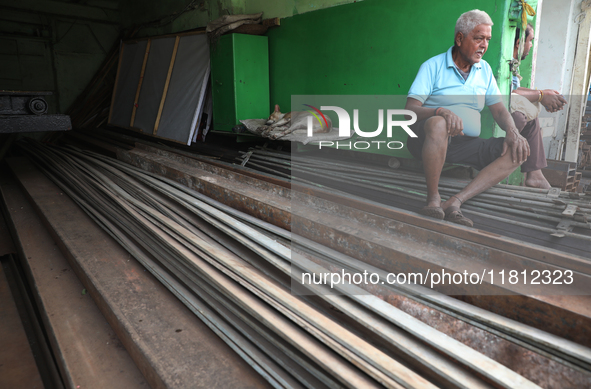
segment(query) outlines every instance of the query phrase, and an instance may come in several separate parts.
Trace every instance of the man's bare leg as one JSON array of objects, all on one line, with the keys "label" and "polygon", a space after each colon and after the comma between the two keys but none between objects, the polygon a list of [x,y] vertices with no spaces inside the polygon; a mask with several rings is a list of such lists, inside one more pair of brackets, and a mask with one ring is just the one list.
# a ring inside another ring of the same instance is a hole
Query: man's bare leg
[{"label": "man's bare leg", "polygon": [[505,155],[498,158],[482,170],[480,172],[464,189],[441,204],[441,207],[445,210],[452,206],[459,207],[469,199],[497,184],[511,174],[520,164],[518,163],[513,163],[510,151],[508,151]]},{"label": "man's bare leg", "polygon": [[541,170],[536,170],[534,171],[526,172],[525,184],[527,187],[531,187],[543,189],[549,189],[552,187],[544,176]]},{"label": "man's bare leg", "polygon": [[434,116],[426,121],[424,127],[425,136],[426,136],[422,151],[422,157],[427,188],[427,207],[441,207],[441,200],[438,189],[439,180],[445,160],[448,142],[448,136],[445,118],[438,116]]},{"label": "man's bare leg", "polygon": [[529,187],[548,189],[551,187],[549,183],[539,168],[538,169],[540,160],[545,160],[545,151],[544,151],[541,131],[538,119],[527,121],[526,116],[522,112],[516,111],[511,114],[516,126],[519,131],[528,141],[531,153],[527,161],[522,167],[522,169],[536,169],[525,172],[525,185]]}]

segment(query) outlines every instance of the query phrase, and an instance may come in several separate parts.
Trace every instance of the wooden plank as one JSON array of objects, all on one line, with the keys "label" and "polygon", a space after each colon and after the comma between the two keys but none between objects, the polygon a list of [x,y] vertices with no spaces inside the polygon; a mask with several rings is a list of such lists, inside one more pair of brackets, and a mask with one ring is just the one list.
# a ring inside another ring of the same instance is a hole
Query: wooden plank
[{"label": "wooden plank", "polygon": [[32,289],[63,380],[70,389],[79,386],[83,388],[148,388],[147,382],[127,352],[121,345],[114,332],[90,296],[82,293],[84,287],[61,252],[57,250],[55,243],[23,193],[13,181],[2,185],[0,189],[5,208],[5,212],[8,216],[29,283]]},{"label": "wooden plank", "polygon": [[163,92],[157,116],[155,123],[153,134],[156,135],[158,130],[163,108],[165,102],[168,89],[175,61],[179,43],[181,37],[177,36],[175,40],[175,43],[171,59]]},{"label": "wooden plank", "polygon": [[134,124],[138,101],[145,72],[145,70],[149,54],[151,42],[151,39],[148,40],[146,47],[143,61],[137,88],[133,106],[130,124],[130,127],[133,127]]},{"label": "wooden plank", "polygon": [[215,388],[267,388],[268,384],[187,308],[82,211],[79,207],[25,158],[10,158],[8,164],[54,239],[87,290],[152,388],[188,387]]},{"label": "wooden plank", "polygon": [[110,108],[108,120],[108,123],[111,124],[113,109],[115,103],[115,99],[120,73],[121,64],[123,56],[124,50],[125,45],[122,43],[121,45],[118,63],[116,76],[112,95]]}]

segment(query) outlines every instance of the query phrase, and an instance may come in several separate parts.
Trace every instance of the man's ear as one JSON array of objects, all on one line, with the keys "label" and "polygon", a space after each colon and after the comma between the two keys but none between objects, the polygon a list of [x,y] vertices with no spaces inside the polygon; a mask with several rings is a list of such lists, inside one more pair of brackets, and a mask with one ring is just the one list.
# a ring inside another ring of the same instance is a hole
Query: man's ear
[{"label": "man's ear", "polygon": [[514,48],[518,48],[520,43],[520,39],[516,39],[518,40],[515,42]]},{"label": "man's ear", "polygon": [[462,32],[458,32],[455,37],[455,42],[457,46],[461,46],[461,42],[463,41],[464,36]]}]

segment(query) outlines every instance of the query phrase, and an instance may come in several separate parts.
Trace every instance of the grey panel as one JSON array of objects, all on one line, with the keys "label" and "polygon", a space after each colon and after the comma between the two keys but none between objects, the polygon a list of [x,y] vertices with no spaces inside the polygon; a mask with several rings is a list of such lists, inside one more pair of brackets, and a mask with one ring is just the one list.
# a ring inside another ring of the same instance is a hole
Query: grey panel
[{"label": "grey panel", "polygon": [[154,126],[158,111],[170,63],[171,56],[174,49],[175,37],[166,37],[152,40],[139,98],[135,118],[134,127],[141,129],[147,133],[153,133]]},{"label": "grey panel", "polygon": [[119,71],[117,84],[110,124],[117,125],[124,127],[129,127],[136,93],[146,48],[147,40],[143,40],[136,43],[124,43],[123,54]]},{"label": "grey panel", "polygon": [[206,75],[209,69],[209,51],[206,34],[190,35],[181,37],[165,103],[157,133],[161,137],[185,143],[190,141],[189,137],[192,129],[195,124],[198,105],[201,92],[207,82]]}]

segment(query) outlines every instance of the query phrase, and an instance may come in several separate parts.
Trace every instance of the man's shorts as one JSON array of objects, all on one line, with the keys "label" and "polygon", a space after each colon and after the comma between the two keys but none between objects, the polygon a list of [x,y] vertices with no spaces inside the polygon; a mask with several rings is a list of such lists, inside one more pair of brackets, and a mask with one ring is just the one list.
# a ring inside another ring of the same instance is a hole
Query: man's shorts
[{"label": "man's shorts", "polygon": [[[445,161],[451,163],[466,164],[472,166],[478,170],[481,170],[488,165],[501,156],[504,140],[506,138],[492,138],[486,139],[459,135],[450,138]],[[422,150],[425,139],[424,125],[427,119],[414,123],[410,128],[418,136],[415,138],[408,137],[407,144],[408,149],[415,158],[422,160]]]}]

